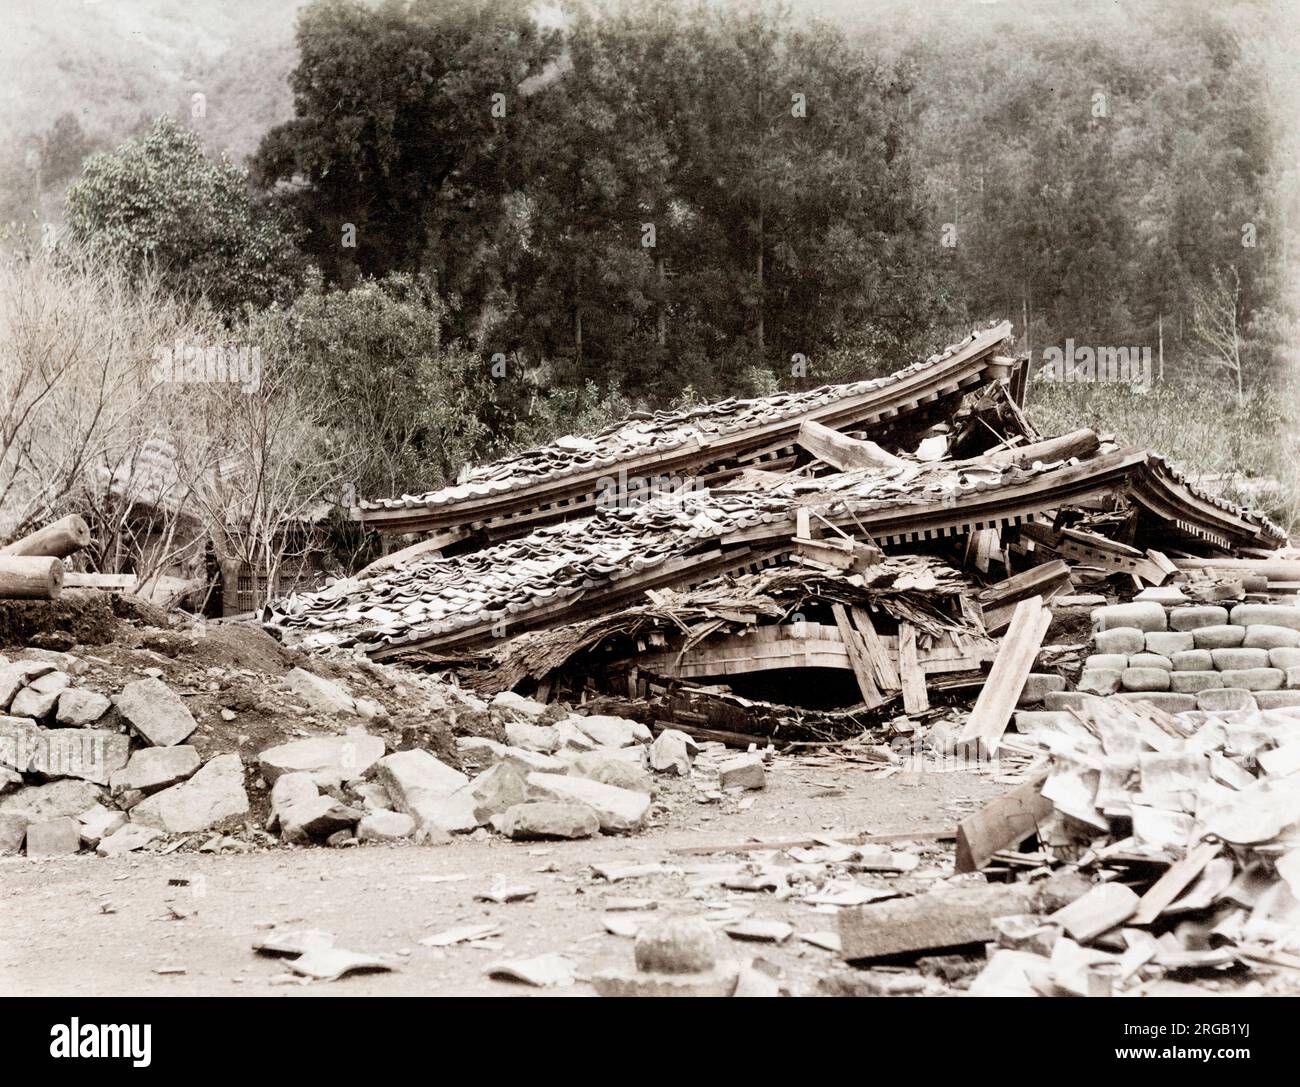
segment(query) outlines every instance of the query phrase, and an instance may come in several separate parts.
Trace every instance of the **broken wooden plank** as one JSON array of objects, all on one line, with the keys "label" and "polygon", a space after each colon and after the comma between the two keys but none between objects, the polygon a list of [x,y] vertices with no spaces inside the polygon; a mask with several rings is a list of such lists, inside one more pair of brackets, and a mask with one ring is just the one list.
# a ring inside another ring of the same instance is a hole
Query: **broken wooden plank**
[{"label": "broken wooden plank", "polygon": [[870,661],[860,635],[852,625],[844,605],[836,604],[831,608],[864,703],[869,708],[873,708],[882,704],[885,700],[874,680]]},{"label": "broken wooden plank", "polygon": [[1039,825],[1053,813],[1054,805],[1040,794],[1049,769],[1044,766],[1031,775],[1030,779],[962,821],[957,828],[955,871],[961,873],[980,870],[998,851],[1018,846],[1027,838],[1036,832]]},{"label": "broken wooden plank", "polygon": [[918,656],[916,636],[916,627],[905,621],[899,623],[899,645],[898,660],[904,709],[907,714],[919,714],[929,709],[928,693],[925,674],[922,669]]},{"label": "broken wooden plank", "polygon": [[1049,920],[1062,926],[1073,939],[1084,944],[1128,920],[1138,907],[1139,897],[1125,884],[1112,882],[1095,885],[1085,894],[1049,916]]},{"label": "broken wooden plank", "polygon": [[851,616],[872,667],[875,683],[883,690],[898,690],[901,686],[901,680],[892,656],[875,628],[869,612],[863,608],[854,606],[849,609]]},{"label": "broken wooden plank", "polygon": [[981,756],[990,756],[995,753],[1030,672],[1051,620],[1051,610],[1043,606],[1042,597],[1034,596],[1018,604],[986,682],[959,738],[961,745],[974,745]]},{"label": "broken wooden plank", "polygon": [[1147,891],[1141,898],[1130,922],[1135,925],[1151,924],[1194,881],[1221,850],[1221,843],[1203,843],[1190,850],[1184,858],[1172,865]]}]

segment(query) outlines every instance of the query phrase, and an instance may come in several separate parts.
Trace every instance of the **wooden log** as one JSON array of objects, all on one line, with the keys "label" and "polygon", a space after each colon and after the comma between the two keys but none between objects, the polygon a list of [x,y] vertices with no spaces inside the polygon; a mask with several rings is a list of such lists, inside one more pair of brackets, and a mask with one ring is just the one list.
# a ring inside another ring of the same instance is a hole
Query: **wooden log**
[{"label": "wooden log", "polygon": [[979,754],[991,756],[995,753],[1033,665],[1051,620],[1051,611],[1043,605],[1042,597],[1034,596],[1017,605],[984,687],[959,738],[961,745],[976,745]]},{"label": "wooden log", "polygon": [[83,518],[74,514],[60,519],[1,548],[0,556],[51,556],[60,558],[68,556],[89,545],[91,541],[89,527]]},{"label": "wooden log", "polygon": [[957,830],[955,869],[958,873],[974,872],[983,867],[998,851],[1017,846],[1037,830],[1038,826],[1054,812],[1054,804],[1041,796],[1041,788],[1048,771],[1045,766],[1031,773],[1029,779],[1003,796],[997,798],[959,824]]},{"label": "wooden log", "polygon": [[801,425],[797,440],[799,445],[815,456],[839,470],[895,468],[904,466],[907,462],[885,450],[874,442],[852,438],[813,420],[805,420]]},{"label": "wooden log", "polygon": [[1077,457],[1081,458],[1090,456],[1098,450],[1100,444],[1098,435],[1090,428],[1081,428],[1067,434],[1022,446],[991,452],[986,458],[997,464],[1006,465],[1027,466],[1037,462],[1048,464]]},{"label": "wooden log", "polygon": [[911,714],[920,713],[929,709],[928,695],[925,674],[922,669],[918,655],[916,636],[916,628],[910,623],[904,621],[899,624],[899,651],[898,656],[904,708],[905,712]]},{"label": "wooden log", "polygon": [[58,600],[63,586],[64,568],[58,558],[43,556],[2,556],[0,560],[0,598],[16,598]]}]

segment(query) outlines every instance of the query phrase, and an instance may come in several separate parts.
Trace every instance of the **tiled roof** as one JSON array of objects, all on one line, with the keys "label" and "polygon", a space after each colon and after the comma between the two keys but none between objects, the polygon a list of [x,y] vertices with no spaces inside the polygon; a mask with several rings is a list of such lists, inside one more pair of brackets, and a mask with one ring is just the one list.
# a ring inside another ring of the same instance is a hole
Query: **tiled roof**
[{"label": "tiled roof", "polygon": [[305,647],[358,644],[367,649],[419,642],[473,627],[501,623],[509,627],[529,612],[632,577],[714,543],[731,534],[764,525],[774,525],[773,535],[792,536],[796,509],[803,504],[817,507],[826,516],[956,500],[962,493],[1025,480],[1038,471],[981,465],[973,470],[944,462],[896,470],[847,472],[814,479],[793,479],[764,491],[703,491],[659,498],[638,507],[602,509],[585,519],[548,526],[530,535],[466,555],[425,559],[366,580],[341,583],[320,593],[294,596],[273,603],[269,621],[307,635]]},{"label": "tiled roof", "polygon": [[514,454],[490,463],[469,468],[456,484],[426,493],[361,502],[361,511],[392,510],[443,507],[611,468],[637,456],[663,455],[692,446],[704,447],[716,439],[797,418],[840,401],[894,385],[919,372],[935,369],[988,331],[972,333],[970,337],[920,362],[879,378],[748,399],[731,398],[695,407],[635,414],[595,436],[564,436],[550,445]]}]

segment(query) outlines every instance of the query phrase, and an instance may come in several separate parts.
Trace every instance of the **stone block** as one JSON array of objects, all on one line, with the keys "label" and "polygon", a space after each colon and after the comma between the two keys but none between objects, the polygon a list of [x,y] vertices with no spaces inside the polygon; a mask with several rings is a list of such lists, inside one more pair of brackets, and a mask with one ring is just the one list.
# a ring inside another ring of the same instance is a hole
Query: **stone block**
[{"label": "stone block", "polygon": [[1282,670],[1264,667],[1240,669],[1222,670],[1220,673],[1225,687],[1236,687],[1256,692],[1278,690],[1282,688],[1286,677]]},{"label": "stone block", "polygon": [[1121,671],[1128,666],[1128,654],[1097,653],[1086,657],[1083,664],[1083,671],[1088,671],[1092,669],[1104,669]]},{"label": "stone block", "polygon": [[1253,693],[1256,702],[1260,710],[1280,709],[1300,706],[1300,690],[1261,690]]},{"label": "stone block", "polygon": [[1132,627],[1120,627],[1094,633],[1093,644],[1097,654],[1130,654],[1145,651],[1145,631]]},{"label": "stone block", "polygon": [[29,823],[26,829],[26,855],[31,858],[74,854],[81,849],[81,827],[78,819],[68,816]]},{"label": "stone block", "polygon": [[1076,688],[1078,692],[1102,696],[1106,696],[1116,693],[1120,688],[1122,673],[1124,669],[1100,668],[1090,668],[1085,670],[1078,681]]},{"label": "stone block", "polygon": [[1249,626],[1259,624],[1286,627],[1300,632],[1300,607],[1288,605],[1252,603],[1248,602],[1237,604],[1229,614],[1231,623],[1242,626]]},{"label": "stone block", "polygon": [[1170,677],[1173,669],[1145,668],[1130,668],[1121,673],[1121,687],[1127,691],[1169,691],[1171,684]]},{"label": "stone block", "polygon": [[1216,671],[1176,671],[1171,673],[1170,678],[1172,691],[1183,693],[1198,693],[1206,690],[1224,687],[1223,674]]},{"label": "stone block", "polygon": [[1096,609],[1090,614],[1095,629],[1102,632],[1118,628],[1134,628],[1146,632],[1167,630],[1167,621],[1165,609],[1157,602],[1116,604]]},{"label": "stone block", "polygon": [[1229,621],[1229,614],[1227,608],[1211,605],[1172,608],[1168,614],[1168,625],[1170,630],[1181,632],[1193,631],[1199,628],[1214,626],[1227,625]]},{"label": "stone block", "polygon": [[1214,668],[1213,658],[1210,650],[1204,649],[1193,649],[1173,654],[1170,659],[1175,671],[1208,671]]},{"label": "stone block", "polygon": [[1208,649],[1212,651],[1217,649],[1239,647],[1245,639],[1245,630],[1244,626],[1225,625],[1197,628],[1192,632],[1196,648]]},{"label": "stone block", "polygon": [[1220,688],[1202,691],[1197,696],[1197,709],[1209,712],[1227,712],[1254,709],[1256,705],[1254,697],[1249,691],[1239,688]]},{"label": "stone block", "polygon": [[1149,653],[1168,657],[1177,652],[1191,650],[1194,646],[1194,639],[1191,632],[1150,632],[1145,635],[1145,650]]},{"label": "stone block", "polygon": [[1173,671],[1172,661],[1166,656],[1152,652],[1146,652],[1130,655],[1128,668],[1156,668],[1167,671]]},{"label": "stone block", "polygon": [[1137,702],[1145,702],[1171,713],[1189,712],[1197,708],[1197,695],[1166,691],[1151,691],[1147,692],[1124,692],[1115,697]]},{"label": "stone block", "polygon": [[1046,692],[1064,690],[1066,686],[1065,680],[1062,676],[1052,673],[1030,673],[1027,677],[1018,702],[1019,706],[1026,706],[1040,704]]},{"label": "stone block", "polygon": [[1249,649],[1239,648],[1212,649],[1211,653],[1215,668],[1220,671],[1265,668],[1269,668],[1269,658],[1266,650],[1255,648]]},{"label": "stone block", "polygon": [[1258,648],[1269,650],[1280,648],[1293,648],[1300,647],[1300,631],[1289,627],[1260,624],[1246,626],[1246,634],[1242,644],[1245,648]]}]

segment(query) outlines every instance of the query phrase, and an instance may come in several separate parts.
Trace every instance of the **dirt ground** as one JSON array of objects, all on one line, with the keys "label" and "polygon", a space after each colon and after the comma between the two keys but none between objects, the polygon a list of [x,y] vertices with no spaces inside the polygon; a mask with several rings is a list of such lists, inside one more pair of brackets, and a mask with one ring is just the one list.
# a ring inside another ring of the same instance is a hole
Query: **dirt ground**
[{"label": "dirt ground", "polygon": [[[690,874],[659,874],[609,883],[593,874],[591,866],[602,862],[712,864],[740,861],[738,855],[686,856],[669,852],[678,847],[852,832],[938,831],[950,828],[967,809],[1006,789],[989,773],[896,771],[889,775],[823,756],[815,759],[780,758],[747,808],[730,795],[720,803],[700,803],[698,790],[676,781],[664,792],[666,815],[641,835],[572,842],[516,843],[497,838],[460,838],[439,846],[275,847],[251,853],[128,855],[106,860],[89,854],[38,862],[22,857],[0,859],[0,993],[7,995],[480,995],[593,994],[581,978],[605,967],[632,967],[632,940],[605,932],[602,920],[610,896],[654,899],[656,911],[620,916],[659,917],[739,907],[760,918],[783,918],[801,932],[834,931],[834,915],[774,894],[693,888]],[[339,947],[393,957],[397,972],[349,975],[335,982],[286,981],[284,961],[257,955],[250,949],[272,922],[281,929],[317,928],[335,933]],[[720,935],[724,953],[739,960],[756,956],[780,968],[783,984],[791,993],[817,993],[819,979],[844,970],[837,956],[794,937],[781,944],[742,943]],[[484,977],[489,962],[559,951],[577,962],[578,984],[544,991]],[[493,948],[420,946],[420,939],[450,928],[487,921],[503,926]],[[952,873],[952,844],[912,846],[921,865],[902,879],[920,884]],[[501,905],[473,901],[498,879],[537,887],[536,898]],[[185,973],[160,975],[157,970],[180,967]]]}]

